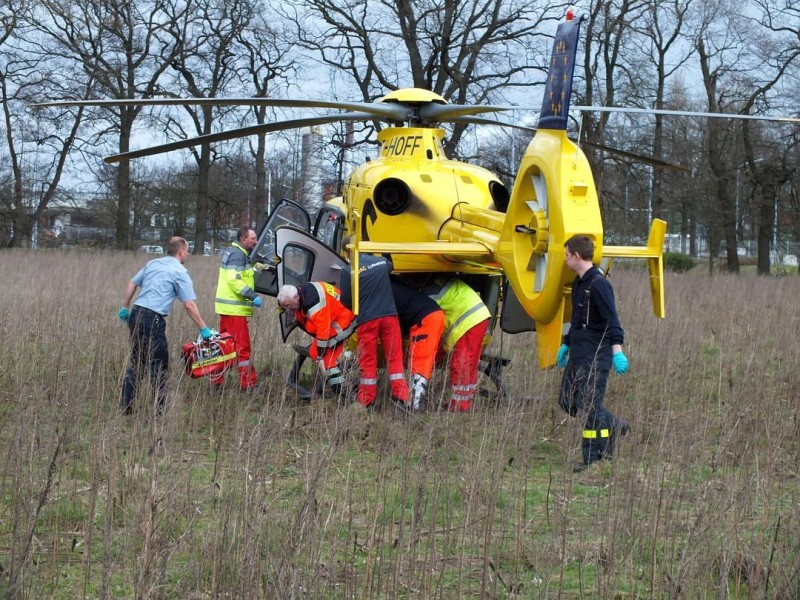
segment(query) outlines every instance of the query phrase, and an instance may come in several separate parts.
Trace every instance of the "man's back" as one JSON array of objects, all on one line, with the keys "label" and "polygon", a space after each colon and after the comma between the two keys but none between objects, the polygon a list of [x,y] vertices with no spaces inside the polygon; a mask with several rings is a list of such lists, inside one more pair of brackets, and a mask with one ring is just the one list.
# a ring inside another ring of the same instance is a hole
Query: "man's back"
[{"label": "man's back", "polygon": [[[357,319],[358,324],[386,316],[398,315],[392,293],[389,275],[393,267],[391,259],[382,256],[362,255],[359,258],[359,312]],[[343,269],[340,284],[342,303],[352,310],[352,291],[349,269]]]}]

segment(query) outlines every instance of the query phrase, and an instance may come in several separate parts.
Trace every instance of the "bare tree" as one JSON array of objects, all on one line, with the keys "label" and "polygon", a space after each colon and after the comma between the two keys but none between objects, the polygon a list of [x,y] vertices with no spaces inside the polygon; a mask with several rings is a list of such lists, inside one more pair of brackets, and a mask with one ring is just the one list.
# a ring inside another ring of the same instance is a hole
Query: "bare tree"
[{"label": "bare tree", "polygon": [[[647,6],[646,0],[591,0],[586,17],[586,41],[583,54],[583,67],[579,76],[585,83],[583,97],[578,90],[575,97],[581,99],[583,104],[613,106],[617,104],[617,96],[636,98],[638,94],[626,92],[635,87],[636,70],[627,68],[620,58],[630,53],[637,54],[635,38],[632,34],[632,22],[638,19]],[[587,140],[601,144],[606,144],[606,130],[610,117],[609,113],[583,113],[582,126]],[[594,168],[597,188],[601,203],[605,202],[605,172],[602,153],[589,151],[587,155]],[[625,142],[616,136],[611,146],[622,147]],[[626,100],[625,105],[631,106]]]},{"label": "bare tree", "polygon": [[[563,17],[567,3],[513,3],[502,0],[451,0],[446,2],[431,0],[394,0],[358,2],[342,2],[338,0],[303,0],[297,10],[302,12],[286,15],[295,23],[299,44],[315,53],[323,65],[356,87],[365,102],[402,87],[416,87],[432,91],[455,103],[484,103],[492,101],[510,92],[541,83],[546,68],[552,30],[546,23]],[[447,141],[445,151],[454,155],[464,130],[464,125],[457,125]]]},{"label": "bare tree", "polygon": [[[54,42],[53,52],[80,65],[84,80],[93,81],[97,95],[104,99],[127,99],[152,96],[160,77],[172,62],[177,51],[174,36],[166,34],[173,31],[190,6],[180,0],[78,0],[63,2],[56,0],[43,0],[42,5],[44,12],[36,21],[37,28]],[[140,106],[129,105],[102,109],[107,116],[104,124],[96,124],[95,139],[99,142],[110,132],[116,133],[116,149],[121,153],[129,151],[135,122],[142,109]],[[130,248],[132,243],[129,224],[131,172],[128,162],[121,162],[117,168],[117,185],[118,207],[116,221],[118,248]]]},{"label": "bare tree", "polygon": [[[757,268],[759,274],[770,274],[770,249],[777,225],[775,210],[780,188],[791,179],[792,166],[788,158],[794,141],[788,136],[782,135],[780,127],[769,127],[766,134],[771,142],[757,149],[752,125],[746,121],[742,128],[746,165],[755,184],[757,210],[759,215],[757,243]],[[755,109],[769,107],[775,103],[770,94],[795,64],[800,53],[800,8],[770,1],[757,0],[755,4],[761,12],[758,18],[758,24],[772,35],[764,35],[753,51],[761,62],[759,71],[766,76],[752,82],[751,92],[744,100],[741,112],[749,115]]]},{"label": "bare tree", "polygon": [[[667,81],[686,64],[691,55],[691,48],[685,45],[681,48],[681,35],[685,22],[685,18],[693,0],[672,0],[668,2],[654,0],[648,4],[641,23],[636,23],[637,32],[647,41],[646,61],[651,64],[655,79],[647,88],[653,88],[652,107],[658,110],[667,108]],[[656,218],[664,218],[664,193],[662,188],[663,170],[655,168],[652,172],[651,188],[652,216]],[[654,117],[654,125],[652,141],[652,152],[655,157],[664,158],[664,116],[657,113]]]},{"label": "bare tree", "polygon": [[[164,92],[176,96],[189,96],[195,98],[212,98],[225,95],[234,87],[239,90],[238,70],[242,67],[236,54],[236,43],[254,17],[258,7],[250,0],[196,0],[189,15],[172,32],[178,51],[171,62],[174,78],[165,85]],[[209,219],[209,180],[212,164],[217,158],[216,149],[207,143],[190,149],[197,166],[197,188],[196,221],[194,236],[195,253],[202,253],[207,234]],[[224,107],[184,105],[184,111],[189,124],[168,112],[164,121],[168,134],[174,137],[181,138],[210,134],[215,124],[219,126],[234,109]]]},{"label": "bare tree", "polygon": [[[716,5],[707,5],[701,17],[695,43],[698,52],[709,111],[750,114],[770,108],[774,89],[798,55],[797,32],[798,26],[786,36],[782,28],[774,26],[772,15],[779,9],[767,2],[755,3],[743,15],[737,12],[738,5],[723,1]],[[716,188],[716,204],[726,248],[727,269],[731,272],[739,272],[737,225],[735,200],[736,194],[732,187],[742,152],[733,152],[733,148],[741,148],[740,137],[743,131],[746,146],[749,126],[720,119],[710,119],[707,128],[708,156],[709,164]],[[747,160],[752,172],[756,164],[751,150]],[[752,12],[759,8],[765,11],[760,14]],[[768,218],[769,210],[764,210],[763,215]],[[713,257],[715,247],[710,243]],[[775,172],[770,172],[767,177],[775,176]]]},{"label": "bare tree", "polygon": [[[289,57],[289,52],[292,42],[281,29],[269,21],[269,13],[263,11],[257,13],[246,28],[238,35],[237,42],[242,52],[242,76],[252,87],[254,97],[269,97],[272,85],[284,79],[294,71],[294,63]],[[256,210],[261,222],[266,215],[269,193],[267,189],[268,182],[265,159],[267,154],[266,134],[255,135],[255,142],[250,143],[249,148],[255,162],[255,188]],[[267,107],[254,106],[251,111],[256,124],[265,124],[269,115]]]},{"label": "bare tree", "polygon": [[8,2],[8,10],[0,20],[0,94],[10,183],[9,192],[3,202],[8,222],[7,246],[22,246],[34,243],[33,229],[56,194],[70,151],[75,143],[82,116],[82,109],[65,119],[50,115],[31,115],[27,108],[28,103],[41,99],[43,94],[58,90],[87,95],[91,82],[75,85],[59,63],[30,24],[33,6],[24,0]]}]

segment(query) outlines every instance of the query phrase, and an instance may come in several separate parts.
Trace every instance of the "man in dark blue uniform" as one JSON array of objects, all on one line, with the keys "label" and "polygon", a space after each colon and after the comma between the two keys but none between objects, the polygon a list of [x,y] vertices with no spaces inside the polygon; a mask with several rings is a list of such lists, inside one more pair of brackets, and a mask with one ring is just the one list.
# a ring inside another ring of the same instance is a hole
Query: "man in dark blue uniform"
[{"label": "man in dark blue uniform", "polygon": [[[356,403],[352,407],[373,407],[377,397],[378,369],[378,340],[383,350],[391,391],[392,400],[401,407],[409,403],[409,392],[404,372],[402,338],[398,316],[389,276],[394,266],[389,255],[379,256],[364,254],[359,257],[359,313],[356,317],[357,347],[360,377]],[[350,269],[342,269],[340,287],[342,304],[351,310],[353,306]]]},{"label": "man in dark blue uniform", "polygon": [[626,420],[615,417],[604,405],[603,400],[609,372],[612,366],[620,375],[628,371],[628,361],[622,349],[624,333],[617,314],[612,286],[599,268],[593,265],[594,243],[587,235],[575,235],[565,242],[565,258],[567,266],[577,274],[572,286],[572,314],[570,327],[558,352],[557,365],[565,370],[561,383],[559,402],[561,407],[572,416],[583,419],[582,454],[583,462],[574,468],[577,472],[602,459],[611,459],[616,436],[626,434],[630,427]]}]

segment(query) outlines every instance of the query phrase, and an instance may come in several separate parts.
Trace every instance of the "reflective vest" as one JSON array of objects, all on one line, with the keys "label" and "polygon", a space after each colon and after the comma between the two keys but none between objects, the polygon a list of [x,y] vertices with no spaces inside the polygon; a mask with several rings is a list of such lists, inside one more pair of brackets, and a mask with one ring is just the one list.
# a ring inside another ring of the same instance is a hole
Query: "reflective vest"
[{"label": "reflective vest", "polygon": [[248,260],[248,255],[244,248],[235,242],[222,253],[215,302],[215,313],[222,315],[229,315],[250,317],[253,313],[253,301],[257,295],[254,289],[254,272]]},{"label": "reflective vest", "polygon": [[299,308],[295,313],[296,319],[304,330],[315,338],[311,351],[313,360],[317,358],[314,354],[323,355],[327,349],[332,349],[341,344],[355,331],[355,315],[340,302],[340,290],[328,283],[311,282],[319,297],[318,302],[304,310]]},{"label": "reflective vest", "polygon": [[477,324],[487,319],[491,318],[491,314],[479,296],[469,285],[457,278],[452,278],[437,292],[429,295],[439,304],[445,314],[445,330],[442,336],[442,343],[446,351],[450,351],[461,337],[470,329]]}]

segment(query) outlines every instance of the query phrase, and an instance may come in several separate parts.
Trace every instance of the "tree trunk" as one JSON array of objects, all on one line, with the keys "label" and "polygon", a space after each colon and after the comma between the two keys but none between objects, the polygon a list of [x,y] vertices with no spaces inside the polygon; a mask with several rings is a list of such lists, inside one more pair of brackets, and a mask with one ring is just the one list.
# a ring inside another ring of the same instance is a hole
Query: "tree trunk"
[{"label": "tree trunk", "polygon": [[194,255],[202,255],[203,253],[207,236],[207,231],[209,216],[209,178],[211,158],[211,150],[209,145],[202,145],[198,162],[198,174],[196,208],[196,218]]},{"label": "tree trunk", "polygon": [[771,169],[766,169],[759,179],[759,221],[757,239],[757,274],[767,275],[771,273],[771,261],[770,256],[771,246],[775,225],[775,199],[778,191],[777,174]]},{"label": "tree trunk", "polygon": [[[130,222],[130,208],[131,204],[130,193],[130,162],[121,160],[117,168],[117,190],[118,204],[116,218],[116,227],[117,249],[126,250],[132,249],[132,244]],[[119,153],[130,151],[130,139],[133,123],[133,116],[129,110],[123,108],[121,112],[119,142]]]}]

